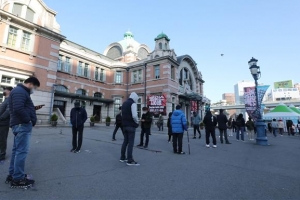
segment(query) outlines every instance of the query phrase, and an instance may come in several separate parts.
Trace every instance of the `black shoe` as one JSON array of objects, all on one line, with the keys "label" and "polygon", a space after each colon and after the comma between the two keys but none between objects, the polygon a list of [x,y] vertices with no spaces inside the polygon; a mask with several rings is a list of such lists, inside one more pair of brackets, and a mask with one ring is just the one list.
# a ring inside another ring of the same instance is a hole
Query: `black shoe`
[{"label": "black shoe", "polygon": [[35,182],[34,180],[30,180],[30,179],[25,178],[20,180],[15,181],[17,180],[12,180],[11,183],[11,188],[21,188],[26,189],[32,187]]},{"label": "black shoe", "polygon": [[[12,175],[8,175],[5,182],[7,184],[11,183],[13,180],[13,179]],[[29,179],[28,178],[27,173],[26,175],[25,173],[25,178]]]},{"label": "black shoe", "polygon": [[175,153],[173,154],[178,154],[178,151],[176,150],[172,151]]},{"label": "black shoe", "polygon": [[230,142],[226,142],[226,144],[232,144]]},{"label": "black shoe", "polygon": [[116,139],[112,139],[112,141],[116,141]]},{"label": "black shoe", "polygon": [[73,152],[77,149],[72,148],[70,151],[71,152]]},{"label": "black shoe", "polygon": [[136,146],[138,147],[143,147],[143,144],[139,144],[139,145]]},{"label": "black shoe", "polygon": [[223,141],[221,141],[221,144],[223,144]]},{"label": "black shoe", "polygon": [[149,147],[146,145],[143,147],[146,149]]},{"label": "black shoe", "polygon": [[181,151],[182,152],[178,152],[178,154],[185,154],[185,152]]},{"label": "black shoe", "polygon": [[75,151],[74,149],[74,153],[80,153],[80,149],[76,149]]},{"label": "black shoe", "polygon": [[196,139],[196,136],[194,136],[193,139]]},{"label": "black shoe", "polygon": [[140,164],[136,162],[133,160],[129,162],[128,163],[128,160],[126,164],[129,166],[139,166]]}]

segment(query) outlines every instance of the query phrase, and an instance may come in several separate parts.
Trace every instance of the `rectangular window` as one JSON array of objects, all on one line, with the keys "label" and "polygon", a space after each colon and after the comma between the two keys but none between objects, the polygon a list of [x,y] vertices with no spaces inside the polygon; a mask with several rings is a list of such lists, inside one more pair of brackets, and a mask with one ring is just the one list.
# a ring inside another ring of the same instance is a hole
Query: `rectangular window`
[{"label": "rectangular window", "polygon": [[85,77],[89,77],[89,66],[90,65],[86,64],[85,63],[84,72],[83,76]]},{"label": "rectangular window", "polygon": [[156,66],[155,67],[155,79],[159,79],[160,77],[160,66],[158,65]]},{"label": "rectangular window", "polygon": [[10,26],[8,36],[7,45],[11,47],[15,47],[17,38],[17,31],[19,30],[15,29],[17,28],[11,27]]},{"label": "rectangular window", "polygon": [[77,75],[82,76],[83,74],[83,63],[79,61],[79,63],[77,71]]},{"label": "rectangular window", "polygon": [[122,72],[118,71],[116,72],[115,81],[117,83],[121,83],[121,80]]},{"label": "rectangular window", "polygon": [[100,72],[100,81],[104,81],[104,69],[101,69]]},{"label": "rectangular window", "polygon": [[137,102],[137,108],[138,118],[141,118],[142,106],[142,97],[139,97],[138,101]]},{"label": "rectangular window", "polygon": [[114,107],[114,116],[116,116],[119,112],[119,108],[121,105],[121,99],[119,98],[115,98]]},{"label": "rectangular window", "polygon": [[20,84],[18,83],[23,83],[24,81],[24,80],[16,78],[15,79],[15,85]]},{"label": "rectangular window", "polygon": [[2,76],[1,83],[3,83],[10,84],[11,82],[11,77]]},{"label": "rectangular window", "polygon": [[99,67],[96,67],[95,70],[95,80],[99,80]]},{"label": "rectangular window", "polygon": [[29,50],[30,40],[30,36],[31,34],[27,32],[24,31],[23,34],[22,42],[21,47],[21,49],[27,51]]},{"label": "rectangular window", "polygon": [[13,8],[12,14],[17,16],[20,17],[21,17],[22,9],[22,5],[20,4],[14,3]]},{"label": "rectangular window", "polygon": [[171,66],[171,79],[175,80],[175,67],[173,66]]},{"label": "rectangular window", "polygon": [[70,59],[69,57],[66,57],[66,63],[65,61],[64,71],[68,73],[70,73],[71,66]]},{"label": "rectangular window", "polygon": [[142,70],[141,69],[131,72],[133,73],[132,82],[135,83],[143,81],[142,80]]},{"label": "rectangular window", "polygon": [[34,11],[28,8],[27,10],[25,19],[31,22],[33,22],[34,16]]},{"label": "rectangular window", "polygon": [[62,71],[62,66],[63,62],[62,61],[63,57],[64,56],[60,55],[58,57],[57,67],[57,71]]}]

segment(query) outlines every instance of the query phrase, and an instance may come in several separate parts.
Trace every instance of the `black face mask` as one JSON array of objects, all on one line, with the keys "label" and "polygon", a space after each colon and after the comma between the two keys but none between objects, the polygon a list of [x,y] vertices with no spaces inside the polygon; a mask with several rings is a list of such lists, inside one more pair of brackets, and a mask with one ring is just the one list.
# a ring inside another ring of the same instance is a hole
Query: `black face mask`
[{"label": "black face mask", "polygon": [[7,95],[6,92],[3,92],[3,96],[7,97],[5,96]]}]

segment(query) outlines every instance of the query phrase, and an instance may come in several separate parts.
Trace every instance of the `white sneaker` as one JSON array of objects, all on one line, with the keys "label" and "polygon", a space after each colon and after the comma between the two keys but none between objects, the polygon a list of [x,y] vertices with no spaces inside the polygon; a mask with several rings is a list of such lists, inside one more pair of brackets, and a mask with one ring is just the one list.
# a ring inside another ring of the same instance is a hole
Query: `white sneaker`
[{"label": "white sneaker", "polygon": [[217,148],[217,145],[213,145],[213,148]]},{"label": "white sneaker", "polygon": [[207,148],[210,148],[210,145],[206,145]]}]

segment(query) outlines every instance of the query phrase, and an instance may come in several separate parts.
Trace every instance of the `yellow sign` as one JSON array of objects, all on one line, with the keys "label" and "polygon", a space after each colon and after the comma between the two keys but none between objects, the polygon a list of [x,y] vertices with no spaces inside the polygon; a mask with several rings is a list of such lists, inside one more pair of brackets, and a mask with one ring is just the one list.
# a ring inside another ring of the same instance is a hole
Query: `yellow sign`
[{"label": "yellow sign", "polygon": [[293,88],[293,85],[292,80],[286,80],[288,81],[274,82],[274,89],[283,88]]}]

